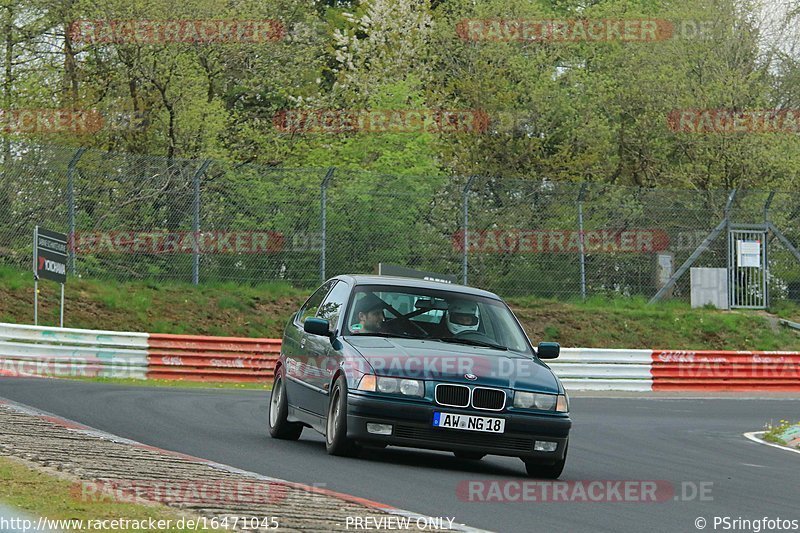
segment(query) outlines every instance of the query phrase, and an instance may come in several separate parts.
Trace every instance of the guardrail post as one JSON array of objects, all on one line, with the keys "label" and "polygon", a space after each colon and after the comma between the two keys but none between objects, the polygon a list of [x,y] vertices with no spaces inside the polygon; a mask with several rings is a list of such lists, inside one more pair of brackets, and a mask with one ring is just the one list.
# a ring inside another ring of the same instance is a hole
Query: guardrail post
[{"label": "guardrail post", "polygon": [[463,211],[463,240],[462,263],[462,283],[467,286],[468,280],[468,248],[469,244],[468,231],[468,222],[469,200],[468,195],[474,181],[477,177],[476,175],[471,175],[468,179],[462,193]]},{"label": "guardrail post", "polygon": [[320,267],[320,274],[321,282],[326,281],[326,267],[327,235],[327,189],[331,179],[332,179],[335,171],[335,167],[330,167],[327,172],[321,183],[321,244]]},{"label": "guardrail post", "polygon": [[194,197],[193,208],[193,261],[192,282],[195,286],[199,284],[200,268],[200,252],[199,248],[200,230],[201,220],[200,222],[201,208],[201,179],[208,167],[213,161],[207,158],[193,176]]},{"label": "guardrail post", "polygon": [[585,260],[585,239],[583,213],[583,201],[587,185],[588,184],[582,182],[578,197],[578,216],[579,234],[580,256],[581,299],[586,300],[586,283]]},{"label": "guardrail post", "polygon": [[76,263],[75,238],[76,228],[75,209],[74,176],[77,164],[86,150],[84,146],[77,150],[68,164],[67,175],[67,191],[68,213],[68,224],[69,228],[68,237],[68,258],[69,270],[73,276],[77,274]]}]

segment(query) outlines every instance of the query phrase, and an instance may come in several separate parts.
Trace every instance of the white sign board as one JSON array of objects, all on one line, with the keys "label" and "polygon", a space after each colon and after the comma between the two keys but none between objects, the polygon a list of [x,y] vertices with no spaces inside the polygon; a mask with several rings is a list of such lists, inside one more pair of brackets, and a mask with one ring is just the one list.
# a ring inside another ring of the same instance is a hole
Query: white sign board
[{"label": "white sign board", "polygon": [[698,308],[703,307],[709,304],[718,309],[729,309],[728,290],[728,276],[726,268],[698,268],[692,267],[690,271],[691,283],[691,308]]},{"label": "white sign board", "polygon": [[742,267],[753,267],[757,268],[761,267],[761,241],[753,241],[737,240],[737,266]]},{"label": "white sign board", "polygon": [[674,270],[674,255],[670,253],[660,253],[657,257],[657,285],[659,289],[667,284],[667,283],[673,274]]}]

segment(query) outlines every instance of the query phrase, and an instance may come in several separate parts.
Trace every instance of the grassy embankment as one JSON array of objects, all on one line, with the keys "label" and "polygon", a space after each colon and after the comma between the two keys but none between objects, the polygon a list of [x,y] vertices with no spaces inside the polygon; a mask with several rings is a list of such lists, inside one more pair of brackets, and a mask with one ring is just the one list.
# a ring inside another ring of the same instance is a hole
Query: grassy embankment
[{"label": "grassy embankment", "polygon": [[116,501],[107,496],[92,498],[83,497],[80,485],[68,480],[33,469],[18,461],[5,457],[0,457],[0,502],[17,510],[36,521],[41,515],[51,520],[83,520],[83,530],[89,529],[88,521],[123,519],[145,523],[151,519],[156,522],[163,520],[172,526],[162,529],[144,528],[137,531],[168,532],[196,531],[185,523],[179,522],[184,515],[178,511],[159,504],[145,505]]},{"label": "grassy embankment", "polygon": [[[800,350],[800,333],[778,324],[777,317],[800,322],[800,305],[782,302],[769,312],[721,311],[710,309],[691,309],[686,302],[670,301],[651,306],[643,299],[611,299],[596,297],[584,301],[555,301],[532,298],[514,298],[509,301],[533,340],[557,341],[568,347],[763,350]],[[283,283],[271,283],[254,286],[230,284],[209,284],[196,287],[186,283],[118,282],[71,279],[66,288],[66,327],[147,332],[279,338],[289,315],[298,308],[308,293]],[[0,266],[0,322],[33,323],[33,285],[30,273]],[[40,323],[55,325],[58,318],[58,285],[44,281],[40,286]]]}]

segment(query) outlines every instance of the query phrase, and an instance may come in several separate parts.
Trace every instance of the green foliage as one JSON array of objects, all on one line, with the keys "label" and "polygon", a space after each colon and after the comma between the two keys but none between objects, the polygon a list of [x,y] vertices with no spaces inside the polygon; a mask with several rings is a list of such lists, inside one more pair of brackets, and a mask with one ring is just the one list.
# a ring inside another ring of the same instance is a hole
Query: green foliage
[{"label": "green foliage", "polygon": [[[106,113],[142,113],[147,118],[137,127],[106,128],[92,136],[56,135],[57,142],[170,157],[204,157],[295,166],[329,166],[405,175],[478,174],[707,189],[718,187],[797,188],[798,136],[782,134],[692,134],[671,132],[666,119],[671,110],[689,108],[771,109],[790,106],[797,91],[798,65],[785,50],[795,36],[797,11],[762,17],[758,5],[730,0],[669,3],[638,0],[611,0],[592,4],[517,0],[396,2],[381,0],[329,3],[288,0],[223,4],[209,0],[193,0],[181,3],[78,0],[65,5],[27,0],[0,5],[0,14],[13,30],[8,37],[11,79],[3,80],[4,107],[57,107],[94,108]],[[278,110],[297,109],[481,109],[493,119],[484,134],[285,134],[271,123]],[[57,44],[73,20],[124,20],[205,19],[278,19],[287,30],[283,40],[254,44],[71,42],[69,50]],[[462,20],[489,18],[516,19],[656,19],[674,24],[671,37],[647,42],[593,41],[533,41],[461,39],[456,28]],[[770,41],[772,34],[782,36],[783,42]]]}]

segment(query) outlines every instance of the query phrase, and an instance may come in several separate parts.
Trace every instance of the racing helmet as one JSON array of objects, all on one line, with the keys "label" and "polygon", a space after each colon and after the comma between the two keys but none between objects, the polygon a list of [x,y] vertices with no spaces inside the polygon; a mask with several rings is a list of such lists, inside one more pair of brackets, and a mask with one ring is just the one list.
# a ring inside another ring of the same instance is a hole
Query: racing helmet
[{"label": "racing helmet", "polygon": [[456,335],[468,331],[477,331],[479,327],[479,314],[477,302],[465,300],[455,300],[449,304],[446,319],[446,324],[450,332]]}]

